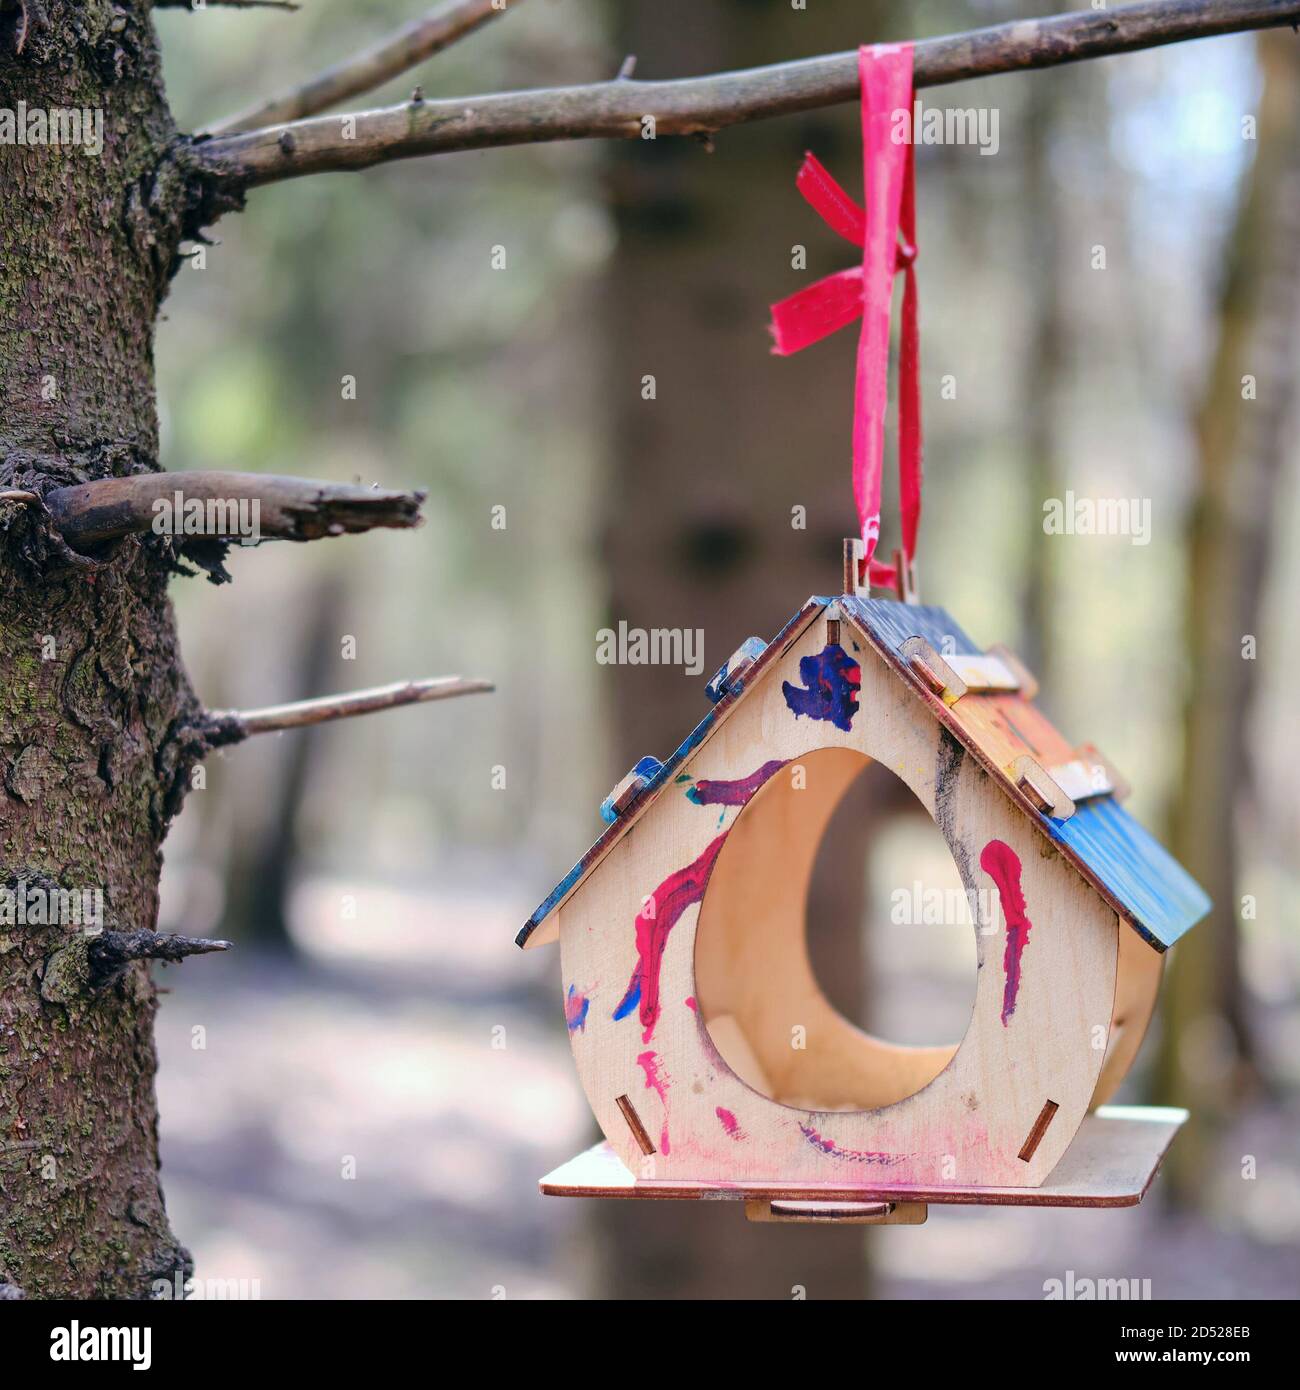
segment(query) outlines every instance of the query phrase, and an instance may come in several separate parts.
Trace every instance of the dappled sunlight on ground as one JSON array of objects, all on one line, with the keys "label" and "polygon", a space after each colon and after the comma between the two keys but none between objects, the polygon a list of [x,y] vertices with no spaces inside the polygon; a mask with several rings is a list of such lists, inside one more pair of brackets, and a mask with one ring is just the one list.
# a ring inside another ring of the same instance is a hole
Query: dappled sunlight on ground
[{"label": "dappled sunlight on ground", "polygon": [[[571,1216],[537,1195],[536,1178],[590,1140],[587,1108],[574,1079],[558,1003],[550,1027],[521,979],[500,981],[494,993],[462,995],[458,984],[484,933],[500,938],[500,910],[479,914],[449,900],[424,924],[426,941],[442,918],[455,918],[463,951],[452,947],[403,966],[391,935],[349,955],[336,946],[300,969],[234,952],[211,971],[168,971],[158,1030],[165,1190],[175,1226],[197,1256],[201,1278],[260,1279],[262,1297],[489,1297],[497,1285],[513,1296],[573,1293],[576,1270],[564,1271],[555,1249]],[[392,914],[398,929],[432,899],[421,897]],[[348,969],[353,954],[363,957],[365,969]]]}]

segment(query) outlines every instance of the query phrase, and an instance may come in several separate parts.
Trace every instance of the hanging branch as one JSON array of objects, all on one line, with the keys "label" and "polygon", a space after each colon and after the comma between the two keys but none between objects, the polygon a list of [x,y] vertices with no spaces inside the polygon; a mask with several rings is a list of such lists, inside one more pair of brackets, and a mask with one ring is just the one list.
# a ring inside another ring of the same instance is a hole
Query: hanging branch
[{"label": "hanging branch", "polygon": [[342,101],[372,91],[506,12],[505,4],[487,0],[449,0],[368,49],[329,68],[303,84],[207,127],[206,134],[227,134],[281,124],[312,116]]},{"label": "hanging branch", "polygon": [[342,695],[324,697],[247,711],[212,711],[206,716],[209,727],[205,735],[208,746],[213,747],[235,743],[255,734],[288,730],[413,704],[494,691],[494,685],[486,680],[451,676],[401,682]]},{"label": "hanging branch", "polygon": [[[198,501],[215,526],[202,530],[202,536],[239,540],[245,533],[238,528],[241,503],[256,503],[259,538],[304,541],[380,528],[407,528],[421,525],[419,510],[425,495],[422,491],[404,492],[292,477],[213,471],[137,475],[101,480],[53,490],[43,500],[57,529],[71,548],[82,551],[111,540],[153,530],[163,504],[175,504],[178,494],[186,505]],[[251,515],[245,506],[241,518]]]},{"label": "hanging branch", "polygon": [[[654,82],[619,79],[589,85],[412,103],[348,116],[330,116],[198,141],[190,153],[211,176],[217,192],[237,195],[248,188],[315,173],[362,169],[389,161],[448,152],[526,143],[593,138],[637,139],[652,115],[657,135],[708,135],[731,125],[858,100],[858,54],[851,52],[704,77]],[[1150,0],[1140,3],[1010,23],[915,43],[914,80],[918,89],[1007,72],[1031,70],[1204,37],[1300,23],[1300,0]]]}]

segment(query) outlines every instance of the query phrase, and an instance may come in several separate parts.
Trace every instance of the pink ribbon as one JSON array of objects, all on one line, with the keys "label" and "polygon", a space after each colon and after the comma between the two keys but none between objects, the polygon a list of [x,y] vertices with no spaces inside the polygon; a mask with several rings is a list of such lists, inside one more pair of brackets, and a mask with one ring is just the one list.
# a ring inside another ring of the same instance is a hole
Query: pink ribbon
[{"label": "pink ribbon", "polygon": [[[893,279],[900,268],[905,274],[900,344],[899,469],[902,551],[909,572],[915,555],[921,503],[922,455],[919,372],[919,325],[915,262],[916,254],[914,151],[910,136],[913,66],[911,44],[866,46],[860,49],[865,208],[854,201],[810,152],[806,155],[796,181],[800,193],[831,229],[862,250],[862,265],[828,276],[771,307],[775,354],[791,355],[862,317],[856,374],[853,440],[853,482],[864,548],[861,578],[887,587],[900,581],[895,567],[873,559],[879,535]],[[897,138],[896,116],[900,111],[908,114],[907,140]]]}]

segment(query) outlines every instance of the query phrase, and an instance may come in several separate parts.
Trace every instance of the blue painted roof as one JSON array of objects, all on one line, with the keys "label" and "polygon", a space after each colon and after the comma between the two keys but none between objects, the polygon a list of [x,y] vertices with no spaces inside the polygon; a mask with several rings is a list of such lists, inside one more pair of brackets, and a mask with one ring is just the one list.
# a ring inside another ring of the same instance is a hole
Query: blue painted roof
[{"label": "blue painted roof", "polygon": [[896,652],[903,642],[913,636],[924,637],[939,654],[980,655],[983,649],[974,643],[948,613],[941,607],[901,603],[897,601],[843,596],[840,600],[841,607],[861,622],[880,643]]},{"label": "blue painted roof", "polygon": [[1150,833],[1111,796],[1078,802],[1074,815],[1065,821],[1043,817],[1052,838],[1069,847],[1131,916],[1141,935],[1160,949],[1172,945],[1209,911],[1212,905],[1206,893]]}]

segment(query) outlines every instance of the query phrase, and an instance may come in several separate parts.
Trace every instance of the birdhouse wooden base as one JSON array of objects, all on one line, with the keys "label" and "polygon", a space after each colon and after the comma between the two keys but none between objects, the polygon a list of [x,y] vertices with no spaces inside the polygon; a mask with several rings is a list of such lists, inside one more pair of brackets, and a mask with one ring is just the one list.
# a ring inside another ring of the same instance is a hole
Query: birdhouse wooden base
[{"label": "birdhouse wooden base", "polygon": [[[531,918],[516,939],[528,948],[559,941],[566,1019],[578,1075],[608,1143],[544,1179],[543,1192],[568,1195],[746,1200],[762,1220],[914,1221],[929,1202],[1122,1207],[1140,1200],[1183,1113],[1104,1109],[1132,1064],[1154,1007],[1165,952],[1210,906],[1202,890],[1120,804],[1124,783],[1093,747],[1070,744],[1033,704],[1034,679],[1006,650],[978,648],[945,610],[848,593],[809,600],[769,645],[751,637],[707,685],[714,708],[668,759],[641,758],[601,807],[609,827]],[[872,762],[888,768],[911,790],[943,834],[962,882],[977,954],[976,998],[964,1038],[943,1047],[901,1047],[871,1036],[837,1013],[816,982],[805,947],[810,883],[822,836],[849,786]]]},{"label": "birdhouse wooden base", "polygon": [[1175,1134],[1188,1117],[1188,1111],[1176,1108],[1103,1106],[1086,1118],[1065,1154],[1046,1181],[1036,1188],[968,1186],[923,1187],[882,1184],[735,1182],[688,1182],[635,1177],[605,1141],[575,1157],[540,1180],[542,1195],[593,1198],[743,1201],[749,1220],[849,1224],[922,1224],[930,1204],[999,1205],[1081,1208],[1118,1208],[1135,1206],[1143,1199]]}]

